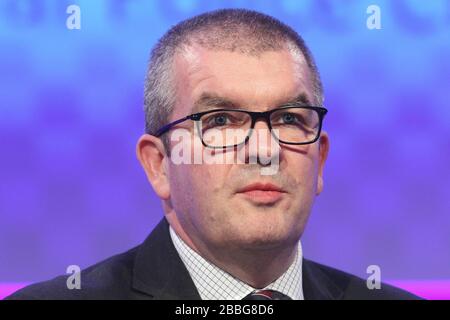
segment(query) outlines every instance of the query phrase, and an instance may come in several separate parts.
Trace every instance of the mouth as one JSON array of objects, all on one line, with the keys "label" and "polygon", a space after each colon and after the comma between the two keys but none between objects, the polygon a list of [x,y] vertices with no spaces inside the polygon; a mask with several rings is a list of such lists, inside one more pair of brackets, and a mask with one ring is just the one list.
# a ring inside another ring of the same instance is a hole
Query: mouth
[{"label": "mouth", "polygon": [[254,203],[259,204],[272,204],[281,200],[284,195],[286,191],[279,187],[273,184],[269,183],[253,183],[242,188],[237,191],[237,194],[242,196],[246,199]]}]

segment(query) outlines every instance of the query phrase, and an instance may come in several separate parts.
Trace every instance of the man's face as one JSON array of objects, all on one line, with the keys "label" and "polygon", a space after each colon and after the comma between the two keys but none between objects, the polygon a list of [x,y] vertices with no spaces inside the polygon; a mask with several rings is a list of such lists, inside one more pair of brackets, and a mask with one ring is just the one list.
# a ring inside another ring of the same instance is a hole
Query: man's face
[{"label": "man's face", "polygon": [[[304,145],[284,145],[270,150],[269,144],[254,151],[278,153],[279,161],[278,171],[273,175],[261,175],[261,164],[192,164],[176,165],[170,162],[168,166],[168,173],[170,189],[170,201],[174,209],[179,225],[196,245],[219,248],[262,249],[282,247],[296,243],[302,234],[315,197],[322,189],[322,170],[328,148],[328,139],[324,131],[320,140],[314,144]],[[198,111],[196,104],[201,97],[208,95],[220,97],[232,102],[237,108],[255,111],[266,111],[288,102],[303,93],[312,104],[314,100],[312,84],[309,72],[303,57],[295,57],[288,50],[266,52],[258,56],[226,51],[212,51],[195,45],[176,57],[174,65],[177,93],[177,101],[170,122]],[[247,193],[239,192],[242,188],[254,183],[270,183],[280,188],[283,192],[272,194],[256,191]],[[267,130],[267,124],[262,120],[256,123],[255,130]],[[182,126],[193,131],[193,122],[189,121]],[[222,107],[208,105],[200,110]],[[191,148],[205,148],[201,143]],[[258,156],[248,151],[247,157]]]}]

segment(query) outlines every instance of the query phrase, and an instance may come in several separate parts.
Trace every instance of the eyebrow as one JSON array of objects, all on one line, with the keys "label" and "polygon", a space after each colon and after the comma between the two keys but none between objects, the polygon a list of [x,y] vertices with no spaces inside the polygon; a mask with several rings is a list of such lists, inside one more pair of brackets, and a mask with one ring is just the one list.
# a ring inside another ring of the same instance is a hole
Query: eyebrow
[{"label": "eyebrow", "polygon": [[312,103],[306,94],[306,93],[303,92],[291,99],[288,99],[288,101],[280,104],[278,105],[291,104],[298,104],[306,106],[312,106]]},{"label": "eyebrow", "polygon": [[231,100],[213,93],[204,92],[194,104],[192,111],[195,113],[208,110],[210,108],[238,109],[239,108],[239,104],[232,101]]},{"label": "eyebrow", "polygon": [[[194,113],[205,111],[216,108],[225,109],[238,109],[242,108],[239,103],[233,101],[229,99],[216,94],[208,92],[203,92],[194,104],[192,111]],[[285,100],[281,103],[276,104],[276,107],[289,104],[298,104],[306,106],[312,106],[311,102],[306,94],[303,92],[292,98]]]}]

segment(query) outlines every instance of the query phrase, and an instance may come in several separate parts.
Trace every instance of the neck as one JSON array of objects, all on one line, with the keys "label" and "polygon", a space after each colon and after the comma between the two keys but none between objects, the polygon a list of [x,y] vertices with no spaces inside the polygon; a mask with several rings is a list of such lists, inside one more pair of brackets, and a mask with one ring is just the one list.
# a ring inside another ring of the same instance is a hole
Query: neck
[{"label": "neck", "polygon": [[203,257],[230,274],[236,278],[246,283],[254,288],[262,289],[280,277],[291,265],[296,257],[297,245],[287,248],[276,248],[263,250],[259,249],[252,250],[248,249],[244,250],[240,249],[225,250],[219,250],[209,251],[205,249],[200,253]]},{"label": "neck", "polygon": [[217,248],[211,248],[199,239],[192,240],[190,236],[186,233],[177,220],[169,215],[167,218],[170,224],[179,237],[191,248],[204,258],[229,274],[255,288],[263,288],[278,279],[291,265],[296,257],[298,246],[298,242],[288,246],[265,248],[247,248],[237,247],[227,248],[223,247]]}]

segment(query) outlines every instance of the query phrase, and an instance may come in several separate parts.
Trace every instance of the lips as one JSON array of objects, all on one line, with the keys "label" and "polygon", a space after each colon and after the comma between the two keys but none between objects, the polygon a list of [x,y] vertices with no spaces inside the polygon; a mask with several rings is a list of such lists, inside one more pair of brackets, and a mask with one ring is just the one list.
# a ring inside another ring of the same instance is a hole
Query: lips
[{"label": "lips", "polygon": [[243,188],[239,189],[237,193],[241,195],[247,199],[255,203],[262,204],[271,204],[276,202],[280,200],[285,192],[282,188],[270,183],[253,183],[248,185]]},{"label": "lips", "polygon": [[249,185],[248,185],[241,189],[239,189],[238,193],[240,193],[258,190],[261,191],[270,191],[285,192],[284,190],[277,186],[273,184],[269,183],[253,183]]}]

